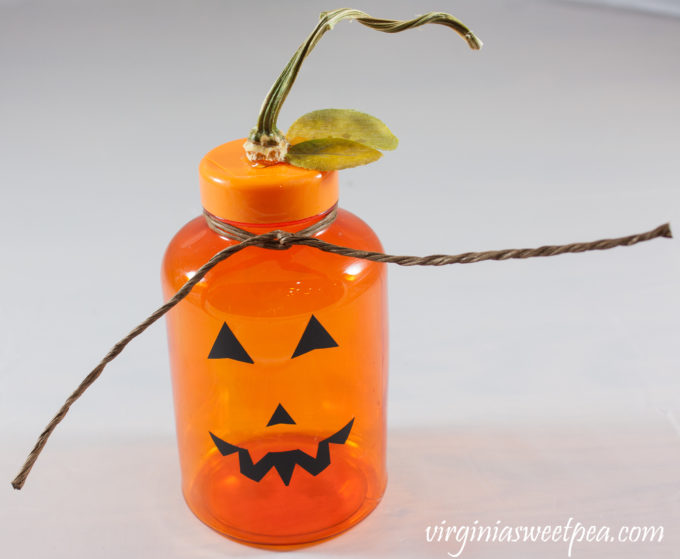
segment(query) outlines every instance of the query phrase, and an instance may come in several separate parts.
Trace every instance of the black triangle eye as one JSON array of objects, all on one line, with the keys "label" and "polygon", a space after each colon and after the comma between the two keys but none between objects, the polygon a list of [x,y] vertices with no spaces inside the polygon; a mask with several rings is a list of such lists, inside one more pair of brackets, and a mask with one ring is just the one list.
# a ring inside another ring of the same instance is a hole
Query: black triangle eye
[{"label": "black triangle eye", "polygon": [[252,359],[248,354],[225,322],[221,328],[209,354],[208,359],[221,359],[225,358],[252,364],[254,363]]},{"label": "black triangle eye", "polygon": [[317,319],[312,315],[302,336],[292,356],[294,358],[316,349],[335,347],[339,346]]}]

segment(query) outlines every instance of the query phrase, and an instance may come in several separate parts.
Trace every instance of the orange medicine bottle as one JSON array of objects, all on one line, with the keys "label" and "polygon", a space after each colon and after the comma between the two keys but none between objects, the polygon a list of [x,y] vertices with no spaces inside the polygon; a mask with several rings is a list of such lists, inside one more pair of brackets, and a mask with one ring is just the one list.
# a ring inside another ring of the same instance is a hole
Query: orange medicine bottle
[{"label": "orange medicine bottle", "polygon": [[[183,494],[191,510],[207,525],[232,538],[259,545],[296,545],[327,538],[349,528],[375,509],[387,485],[385,464],[387,364],[386,265],[327,253],[307,246],[293,246],[283,251],[249,246],[216,266],[167,317],[167,324]],[[215,148],[199,164],[202,207],[215,219],[256,234],[279,229],[293,233],[311,226],[338,209],[335,221],[313,235],[330,243],[373,251],[383,251],[378,237],[360,218],[338,207],[338,173],[307,170],[285,164],[264,166],[247,161],[241,139]],[[163,261],[162,280],[165,299],[169,298],[214,254],[238,241],[212,230],[202,215],[187,223],[170,242]]]}]

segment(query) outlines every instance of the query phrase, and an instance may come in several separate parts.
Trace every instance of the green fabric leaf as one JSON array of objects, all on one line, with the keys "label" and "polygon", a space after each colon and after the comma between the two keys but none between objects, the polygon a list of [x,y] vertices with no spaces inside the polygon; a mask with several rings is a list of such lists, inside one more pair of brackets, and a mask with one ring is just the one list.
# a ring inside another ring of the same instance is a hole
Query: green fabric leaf
[{"label": "green fabric leaf", "polygon": [[354,141],[340,138],[324,138],[305,141],[290,146],[285,160],[291,164],[303,168],[324,171],[338,170],[367,164],[379,159],[382,155],[379,151]]},{"label": "green fabric leaf", "polygon": [[398,140],[383,122],[372,116],[352,109],[325,109],[311,112],[304,115],[295,121],[290,128],[286,136],[288,141],[293,145],[307,140],[331,138],[340,138],[353,141],[375,149],[384,150],[394,150],[398,144]]}]

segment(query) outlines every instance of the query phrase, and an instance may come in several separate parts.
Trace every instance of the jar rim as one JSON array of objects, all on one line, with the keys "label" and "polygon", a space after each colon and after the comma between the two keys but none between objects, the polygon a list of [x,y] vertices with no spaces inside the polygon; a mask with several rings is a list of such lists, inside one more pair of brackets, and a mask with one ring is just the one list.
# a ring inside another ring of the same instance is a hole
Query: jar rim
[{"label": "jar rim", "polygon": [[249,161],[243,148],[244,138],[220,145],[206,154],[199,166],[199,181],[202,205],[206,211],[218,218],[238,224],[288,223],[314,217],[331,209],[338,202],[338,180],[336,171],[325,172],[300,168],[284,163],[266,165]]}]

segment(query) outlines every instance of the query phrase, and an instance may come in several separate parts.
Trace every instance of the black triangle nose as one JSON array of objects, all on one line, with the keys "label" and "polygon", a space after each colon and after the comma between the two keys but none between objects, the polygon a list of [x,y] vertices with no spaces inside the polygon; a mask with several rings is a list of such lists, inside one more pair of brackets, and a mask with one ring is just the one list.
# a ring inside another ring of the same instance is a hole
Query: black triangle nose
[{"label": "black triangle nose", "polygon": [[295,424],[295,422],[287,411],[283,407],[280,402],[266,426],[271,426],[279,424]]}]

